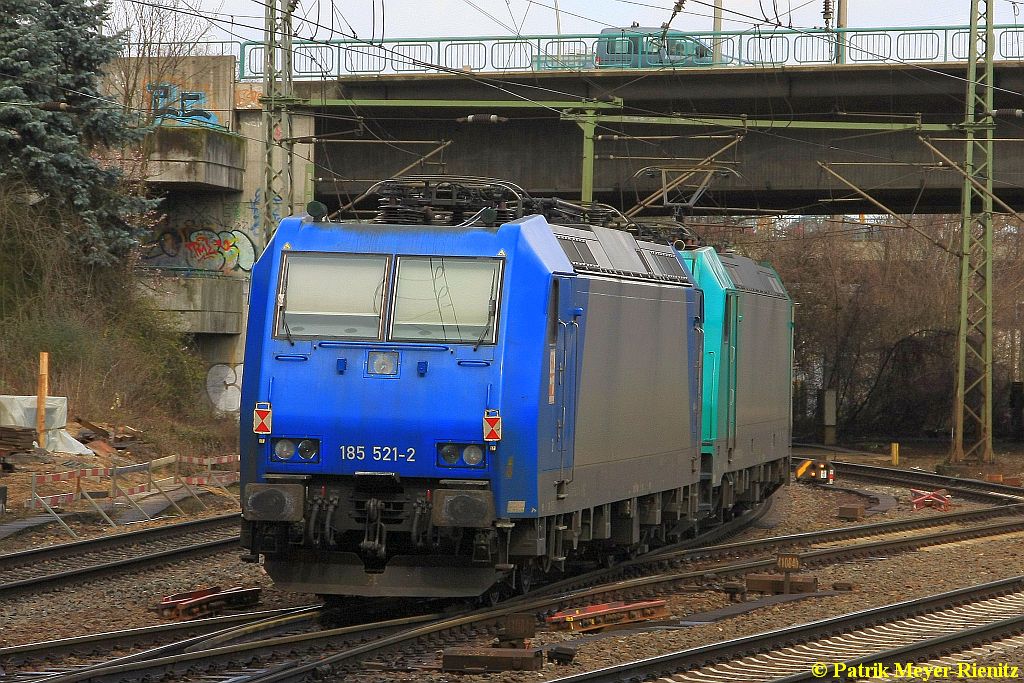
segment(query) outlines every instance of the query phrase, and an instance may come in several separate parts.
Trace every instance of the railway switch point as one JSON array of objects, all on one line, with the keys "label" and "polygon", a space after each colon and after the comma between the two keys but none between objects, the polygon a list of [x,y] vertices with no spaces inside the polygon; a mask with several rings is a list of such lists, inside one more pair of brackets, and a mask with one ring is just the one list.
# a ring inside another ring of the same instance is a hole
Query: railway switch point
[{"label": "railway switch point", "polygon": [[561,611],[547,617],[545,621],[549,625],[560,630],[579,632],[597,631],[608,627],[657,619],[667,618],[671,616],[665,600],[651,600],[642,602],[628,603],[618,601]]},{"label": "railway switch point", "polygon": [[244,588],[240,586],[224,589],[216,586],[182,593],[165,596],[152,610],[167,618],[188,619],[219,614],[226,609],[251,607],[258,604],[262,588]]},{"label": "railway switch point", "polygon": [[937,509],[943,511],[949,511],[951,508],[951,498],[947,493],[945,489],[939,489],[931,492],[923,490],[915,489],[911,488],[913,510],[918,510],[927,507]]}]

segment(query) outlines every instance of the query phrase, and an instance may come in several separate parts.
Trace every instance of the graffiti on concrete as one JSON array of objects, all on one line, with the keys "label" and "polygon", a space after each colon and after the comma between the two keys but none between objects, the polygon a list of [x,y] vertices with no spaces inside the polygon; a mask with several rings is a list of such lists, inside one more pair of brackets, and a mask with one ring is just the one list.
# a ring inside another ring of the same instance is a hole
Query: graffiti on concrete
[{"label": "graffiti on concrete", "polygon": [[240,230],[187,229],[192,226],[183,226],[184,229],[163,231],[152,243],[145,245],[142,258],[149,265],[228,273],[241,271],[249,273],[256,259],[256,251],[253,243],[247,234]]},{"label": "graffiti on concrete", "polygon": [[176,85],[168,83],[147,84],[146,88],[150,92],[151,110],[154,116],[159,119],[168,118],[172,120],[210,124],[218,124],[218,119],[215,113],[205,108],[207,98],[205,92],[180,90]]},{"label": "graffiti on concrete", "polygon": [[238,230],[214,232],[210,230],[201,230],[190,233],[188,240],[183,244],[187,262],[191,268],[227,272],[236,270],[251,271],[255,258],[255,248],[246,234]]},{"label": "graffiti on concrete", "polygon": [[238,412],[240,407],[242,376],[243,368],[242,364],[215,364],[207,372],[206,384],[207,394],[213,406],[217,411],[225,413]]},{"label": "graffiti on concrete", "polygon": [[[249,203],[252,218],[251,227],[252,234],[260,234],[261,227],[262,207],[262,191],[258,188],[254,194],[252,199]],[[275,196],[273,201],[274,205],[274,209],[271,216],[273,224],[279,223],[282,217],[279,206],[283,201],[281,197]]]}]

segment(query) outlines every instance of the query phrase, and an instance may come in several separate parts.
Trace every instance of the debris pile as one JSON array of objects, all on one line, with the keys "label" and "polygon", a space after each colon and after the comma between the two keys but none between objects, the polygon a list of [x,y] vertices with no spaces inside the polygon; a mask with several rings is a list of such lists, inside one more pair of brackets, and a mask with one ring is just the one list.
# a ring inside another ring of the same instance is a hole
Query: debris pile
[{"label": "debris pile", "polygon": [[32,451],[36,437],[35,429],[11,425],[0,425],[0,451],[12,452]]}]

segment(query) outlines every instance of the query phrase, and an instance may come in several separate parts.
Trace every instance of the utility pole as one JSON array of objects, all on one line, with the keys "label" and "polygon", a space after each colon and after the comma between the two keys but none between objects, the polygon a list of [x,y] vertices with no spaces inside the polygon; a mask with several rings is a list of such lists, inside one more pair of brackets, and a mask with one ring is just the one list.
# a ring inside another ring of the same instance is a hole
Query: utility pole
[{"label": "utility pole", "polygon": [[259,238],[263,246],[268,243],[280,219],[292,213],[292,185],[293,145],[290,107],[295,102],[292,73],[292,15],[298,0],[268,0],[265,13],[264,70],[262,102],[265,150],[264,180],[261,197],[260,232]]},{"label": "utility pole", "polygon": [[848,17],[847,4],[848,0],[837,0],[837,17],[836,21],[837,37],[837,49],[836,58],[838,64],[846,64],[846,35],[844,31],[848,25]]},{"label": "utility pole", "polygon": [[993,301],[992,297],[993,235],[992,223],[993,201],[993,112],[994,0],[972,0],[969,40],[967,90],[964,125],[965,147],[965,177],[962,193],[962,247],[960,278],[961,293],[953,443],[949,458],[951,464],[992,462],[992,389]]},{"label": "utility pole", "polygon": [[713,44],[713,65],[722,65],[722,41],[721,36],[723,21],[723,17],[722,0],[714,0],[713,19],[713,31],[714,35]]}]

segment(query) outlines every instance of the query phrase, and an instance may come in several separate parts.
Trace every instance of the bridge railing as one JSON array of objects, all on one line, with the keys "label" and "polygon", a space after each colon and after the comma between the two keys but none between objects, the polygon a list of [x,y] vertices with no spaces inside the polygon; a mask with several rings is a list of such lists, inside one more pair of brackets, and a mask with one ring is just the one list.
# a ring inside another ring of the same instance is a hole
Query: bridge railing
[{"label": "bridge railing", "polygon": [[[596,57],[600,41],[622,38],[657,39],[658,33],[626,33],[596,34],[460,37],[376,40],[294,41],[292,58],[294,77],[301,80],[354,75],[461,72],[580,71],[605,68]],[[774,28],[719,32],[685,32],[687,38],[700,44],[698,51],[706,56],[658,57],[643,50],[631,60],[604,65],[613,68],[681,69],[717,67],[768,67],[791,65],[886,63],[961,61],[968,57],[969,29],[966,25],[919,27],[850,28],[838,30]],[[1002,25],[995,27],[996,59],[1024,60],[1024,26]],[[261,42],[247,42],[240,44],[239,75],[243,81],[263,78],[264,48]]]},{"label": "bridge railing", "polygon": [[172,42],[144,42],[138,43],[128,42],[122,45],[120,57],[125,58],[158,59],[167,60],[168,70],[172,69],[177,65],[176,61],[188,57],[215,56],[233,56],[237,58],[242,50],[243,42],[235,40],[223,41],[194,41]]}]

